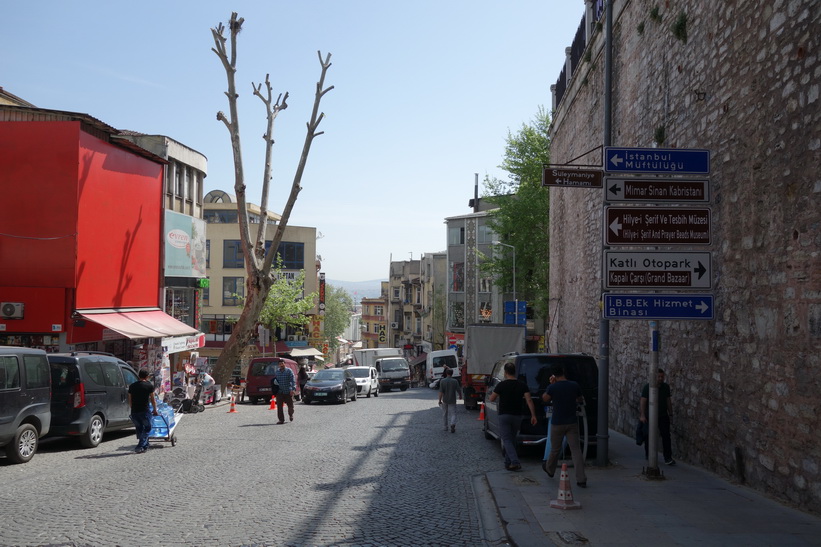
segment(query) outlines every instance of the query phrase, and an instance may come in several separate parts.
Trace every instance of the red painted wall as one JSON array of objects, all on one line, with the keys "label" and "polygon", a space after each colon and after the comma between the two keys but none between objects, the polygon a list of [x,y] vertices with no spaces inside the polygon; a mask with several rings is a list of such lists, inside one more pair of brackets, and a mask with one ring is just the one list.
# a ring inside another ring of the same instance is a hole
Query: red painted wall
[{"label": "red painted wall", "polygon": [[78,250],[76,308],[134,307],[158,307],[160,283],[163,166],[81,132],[79,154],[80,176],[79,181]]},{"label": "red painted wall", "polygon": [[5,122],[0,124],[0,235],[0,280],[0,286],[49,287],[74,287],[77,199],[77,147],[79,123]]},{"label": "red painted wall", "polygon": [[[25,302],[27,315],[23,320],[5,321],[7,332],[50,332],[51,324],[60,324],[67,330],[73,308],[157,307],[159,303],[163,168],[161,164],[105,142],[80,130],[80,122],[0,122],[0,301]],[[61,288],[60,292],[42,292],[43,298],[33,298],[31,288]]]}]

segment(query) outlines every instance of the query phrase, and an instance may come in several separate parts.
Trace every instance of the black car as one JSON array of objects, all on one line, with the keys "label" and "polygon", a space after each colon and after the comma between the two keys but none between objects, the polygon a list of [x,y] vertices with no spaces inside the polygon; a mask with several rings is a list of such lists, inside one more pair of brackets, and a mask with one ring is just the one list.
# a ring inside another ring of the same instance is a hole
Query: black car
[{"label": "black car", "polygon": [[112,355],[92,352],[74,352],[62,354],[47,354],[51,370],[52,391],[51,402],[51,427],[48,435],[78,437],[82,446],[89,448],[98,446],[105,432],[131,427],[130,410],[128,403],[128,387],[138,380],[137,374],[128,364]]},{"label": "black car", "polygon": [[0,447],[5,447],[7,458],[15,463],[25,463],[32,459],[39,445],[39,438],[49,432],[51,416],[49,404],[50,378],[46,352],[38,349],[0,346]]},{"label": "black car", "polygon": [[563,365],[567,379],[579,383],[585,400],[584,415],[579,418],[580,434],[584,436],[585,422],[588,442],[587,457],[595,455],[597,425],[598,389],[598,368],[595,359],[590,355],[579,353],[575,354],[508,354],[495,364],[488,383],[488,395],[485,400],[485,417],[483,428],[486,439],[499,438],[498,402],[489,402],[489,395],[504,378],[504,364],[512,361],[515,365],[517,378],[528,386],[536,411],[538,422],[536,426],[530,425],[530,413],[523,400],[522,405],[522,424],[517,439],[517,443],[537,441],[546,438],[547,430],[546,406],[542,401],[541,396],[548,387],[550,378],[556,365]]},{"label": "black car", "polygon": [[302,396],[303,402],[306,404],[316,401],[335,401],[345,404],[347,400],[356,401],[357,397],[357,386],[356,381],[352,373],[348,370],[336,368],[319,370],[305,385],[305,390]]}]

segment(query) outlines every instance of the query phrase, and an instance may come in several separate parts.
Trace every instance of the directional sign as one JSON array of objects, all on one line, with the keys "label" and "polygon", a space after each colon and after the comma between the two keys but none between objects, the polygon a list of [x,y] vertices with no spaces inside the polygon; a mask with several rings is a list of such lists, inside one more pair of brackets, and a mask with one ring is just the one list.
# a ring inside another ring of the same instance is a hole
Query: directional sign
[{"label": "directional sign", "polygon": [[687,174],[710,174],[710,151],[699,149],[676,149],[604,147],[604,171],[609,172]]},{"label": "directional sign", "polygon": [[605,288],[610,289],[638,288],[643,289],[708,289],[712,287],[711,252],[639,252],[606,250],[604,256]]},{"label": "directional sign", "polygon": [[606,191],[605,201],[656,202],[662,202],[693,203],[710,201],[708,180],[690,180],[666,178],[628,178],[606,177],[604,184]]},{"label": "directional sign", "polygon": [[602,188],[602,172],[599,168],[591,170],[560,167],[546,166],[543,170],[543,186],[558,186],[569,187],[598,188]]},{"label": "directional sign", "polygon": [[679,207],[644,207],[610,206],[605,208],[605,245],[711,245],[711,210],[707,208]]},{"label": "directional sign", "polygon": [[652,320],[677,319],[710,320],[714,319],[714,299],[712,294],[663,295],[655,294],[604,294],[603,318],[616,320],[625,319]]}]

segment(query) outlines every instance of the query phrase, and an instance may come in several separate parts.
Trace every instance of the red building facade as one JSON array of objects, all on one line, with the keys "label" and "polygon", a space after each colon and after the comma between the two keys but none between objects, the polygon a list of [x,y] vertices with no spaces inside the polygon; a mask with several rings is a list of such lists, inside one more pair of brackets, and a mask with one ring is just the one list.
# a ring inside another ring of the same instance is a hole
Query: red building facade
[{"label": "red building facade", "polygon": [[162,293],[164,160],[126,141],[111,138],[118,131],[87,115],[22,107],[0,106],[0,246],[0,345],[22,345],[56,351],[75,349],[98,349],[112,352],[125,359],[137,359],[132,340],[192,335],[197,331],[160,311]]}]

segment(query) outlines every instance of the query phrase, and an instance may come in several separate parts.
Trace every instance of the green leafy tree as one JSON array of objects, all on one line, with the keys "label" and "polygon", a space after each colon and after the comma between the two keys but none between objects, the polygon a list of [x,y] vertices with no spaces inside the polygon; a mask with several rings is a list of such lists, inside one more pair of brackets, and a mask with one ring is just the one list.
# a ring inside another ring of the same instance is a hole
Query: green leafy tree
[{"label": "green leafy tree", "polygon": [[[504,157],[500,167],[509,173],[508,181],[486,176],[484,182],[485,199],[500,207],[490,213],[490,225],[501,241],[516,248],[516,277],[517,299],[529,301],[538,316],[547,318],[549,295],[549,190],[542,186],[543,165],[549,163],[549,139],[550,116],[541,105],[531,123],[525,124],[515,133],[508,132]],[[492,258],[487,258],[482,267],[483,271],[492,274],[500,285],[510,292],[513,284],[513,254],[509,248],[500,246]]]},{"label": "green leafy tree", "polygon": [[305,271],[301,270],[292,280],[288,278],[282,268],[282,259],[278,254],[276,268],[272,271],[272,275],[275,280],[271,286],[259,317],[259,322],[273,331],[277,328],[284,330],[289,326],[299,328],[304,327],[310,320],[308,313],[313,310],[318,297],[316,292],[303,297],[305,275]]},{"label": "green leafy tree", "polygon": [[350,324],[350,318],[354,309],[354,302],[353,298],[344,288],[328,285],[326,289],[326,309],[324,319],[324,332],[329,344],[329,351],[333,352],[339,345],[337,338],[343,334]]}]

